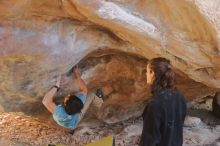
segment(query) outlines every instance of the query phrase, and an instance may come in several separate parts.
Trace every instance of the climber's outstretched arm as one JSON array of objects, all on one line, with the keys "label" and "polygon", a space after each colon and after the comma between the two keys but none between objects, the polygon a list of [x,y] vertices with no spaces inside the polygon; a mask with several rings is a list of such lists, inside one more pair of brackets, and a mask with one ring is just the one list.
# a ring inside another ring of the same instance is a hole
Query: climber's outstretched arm
[{"label": "climber's outstretched arm", "polygon": [[42,102],[43,104],[48,110],[49,111],[52,113],[55,111],[56,105],[53,100],[53,98],[57,91],[60,87],[61,76],[58,77],[55,87],[54,85],[53,88],[48,91],[45,95]]},{"label": "climber's outstretched arm", "polygon": [[86,96],[88,92],[88,91],[87,87],[84,81],[82,80],[80,72],[78,68],[79,67],[75,67],[73,70],[75,76],[78,83],[80,87],[80,91],[84,93]]}]

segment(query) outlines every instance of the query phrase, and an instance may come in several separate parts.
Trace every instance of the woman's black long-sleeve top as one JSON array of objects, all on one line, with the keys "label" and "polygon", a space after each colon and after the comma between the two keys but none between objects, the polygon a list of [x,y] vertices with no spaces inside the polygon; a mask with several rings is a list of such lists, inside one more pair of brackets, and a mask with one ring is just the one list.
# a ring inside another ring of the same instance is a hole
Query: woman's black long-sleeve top
[{"label": "woman's black long-sleeve top", "polygon": [[151,102],[149,104],[145,109],[143,115],[143,129],[141,137],[140,145],[138,146],[182,146],[183,140],[183,126],[186,114],[186,104],[184,96],[178,91],[176,90],[167,89],[163,89],[154,95]]}]

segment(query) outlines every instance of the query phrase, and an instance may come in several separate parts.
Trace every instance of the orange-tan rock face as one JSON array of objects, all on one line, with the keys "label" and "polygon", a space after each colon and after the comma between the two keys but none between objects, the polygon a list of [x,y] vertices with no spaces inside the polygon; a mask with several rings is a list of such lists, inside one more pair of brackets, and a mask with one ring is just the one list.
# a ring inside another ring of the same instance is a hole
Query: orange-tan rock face
[{"label": "orange-tan rock face", "polygon": [[[5,111],[22,111],[29,114],[39,114],[44,112],[44,108],[41,103],[44,94],[55,82],[56,76],[67,72],[75,65],[79,63],[82,72],[82,76],[91,90],[102,86],[106,98],[105,102],[101,109],[101,116],[104,121],[111,123],[127,119],[134,116],[139,116],[150,96],[149,89],[146,84],[145,67],[148,59],[159,56],[170,59],[177,73],[177,86],[186,96],[188,100],[194,99],[210,95],[220,88],[220,55],[219,51],[220,39],[220,5],[218,0],[213,0],[212,2],[200,0],[191,1],[187,0],[156,0],[152,1],[148,0],[61,0],[53,0],[55,1],[43,0],[34,1],[28,0],[1,0],[0,6],[0,110]],[[74,90],[70,86],[67,91],[61,92],[59,96],[63,96],[69,91]]]}]

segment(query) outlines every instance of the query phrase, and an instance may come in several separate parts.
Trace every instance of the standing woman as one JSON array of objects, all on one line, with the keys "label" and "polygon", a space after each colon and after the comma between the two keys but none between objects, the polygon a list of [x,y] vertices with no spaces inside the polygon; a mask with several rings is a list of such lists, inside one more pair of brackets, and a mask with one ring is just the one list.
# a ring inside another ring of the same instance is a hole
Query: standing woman
[{"label": "standing woman", "polygon": [[147,74],[147,82],[151,88],[151,92],[153,96],[152,100],[149,104],[145,109],[143,115],[143,129],[141,137],[140,146],[182,146],[183,140],[183,127],[184,121],[186,114],[186,103],[183,95],[176,89],[174,84],[175,80],[175,74],[170,64],[170,61],[164,58],[154,58],[148,62],[146,76]]}]

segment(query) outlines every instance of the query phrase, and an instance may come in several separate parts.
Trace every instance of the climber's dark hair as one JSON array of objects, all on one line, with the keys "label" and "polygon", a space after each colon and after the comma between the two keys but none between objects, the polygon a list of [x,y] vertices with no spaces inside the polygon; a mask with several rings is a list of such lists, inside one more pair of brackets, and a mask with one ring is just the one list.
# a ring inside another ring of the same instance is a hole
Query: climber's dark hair
[{"label": "climber's dark hair", "polygon": [[157,92],[162,89],[175,89],[175,74],[173,70],[169,60],[166,59],[161,57],[157,57],[159,58],[156,58],[149,60],[148,65],[150,70],[151,69],[154,73],[154,78],[153,82],[151,86],[151,93],[153,94]]},{"label": "climber's dark hair", "polygon": [[76,95],[72,94],[73,95],[70,95],[68,100],[65,102],[64,107],[67,114],[72,115],[78,113],[80,113],[83,107],[83,103]]}]

